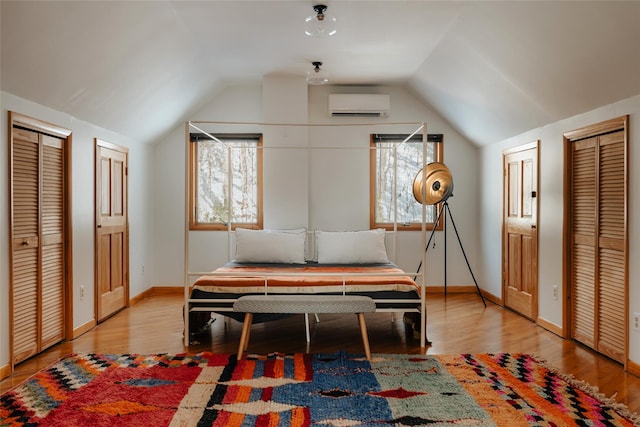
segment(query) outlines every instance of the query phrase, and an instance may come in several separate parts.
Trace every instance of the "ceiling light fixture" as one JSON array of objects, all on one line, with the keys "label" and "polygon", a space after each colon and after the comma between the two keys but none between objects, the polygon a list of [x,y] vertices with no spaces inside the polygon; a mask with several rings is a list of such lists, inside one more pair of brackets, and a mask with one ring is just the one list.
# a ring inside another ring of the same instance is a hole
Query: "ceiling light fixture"
[{"label": "ceiling light fixture", "polygon": [[321,85],[325,84],[329,82],[328,73],[320,68],[323,62],[315,61],[311,63],[315,68],[311,71],[307,72],[306,79],[308,84],[315,85]]},{"label": "ceiling light fixture", "polygon": [[305,20],[305,34],[312,37],[316,37],[320,38],[332,36],[337,32],[336,23],[336,19],[334,16],[326,14],[327,6],[322,4],[313,5],[313,9],[317,14],[308,16]]}]

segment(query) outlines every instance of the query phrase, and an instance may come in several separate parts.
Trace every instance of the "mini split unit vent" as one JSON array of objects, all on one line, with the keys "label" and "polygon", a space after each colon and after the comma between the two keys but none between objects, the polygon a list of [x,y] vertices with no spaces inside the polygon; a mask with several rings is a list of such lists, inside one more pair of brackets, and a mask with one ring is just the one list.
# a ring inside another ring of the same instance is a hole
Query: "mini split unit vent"
[{"label": "mini split unit vent", "polygon": [[390,108],[390,96],[386,94],[329,94],[328,104],[329,115],[333,117],[388,117]]}]

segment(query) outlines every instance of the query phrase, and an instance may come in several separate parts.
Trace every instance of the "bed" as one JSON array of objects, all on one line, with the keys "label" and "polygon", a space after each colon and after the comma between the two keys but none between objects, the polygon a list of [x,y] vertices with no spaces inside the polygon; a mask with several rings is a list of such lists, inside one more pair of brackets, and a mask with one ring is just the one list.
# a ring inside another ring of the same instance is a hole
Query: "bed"
[{"label": "bed", "polygon": [[[243,314],[233,312],[233,303],[242,296],[279,294],[348,295],[368,296],[375,301],[376,311],[415,313],[419,319],[422,310],[422,290],[413,278],[388,260],[385,238],[386,232],[382,229],[342,232],[315,231],[310,233],[305,228],[294,230],[251,230],[239,229],[235,231],[236,250],[234,260],[211,272],[198,277],[194,282],[188,301],[190,313],[214,312],[242,321]],[[255,314],[254,323],[278,319],[283,315]],[[190,331],[199,330],[202,326],[193,314]],[[306,249],[309,245],[313,247],[315,254],[310,260]],[[306,242],[310,235],[315,242],[310,245]]]},{"label": "bed", "polygon": [[[234,300],[243,295],[282,294],[357,295],[372,297],[376,303],[377,309],[391,311],[395,310],[410,311],[418,310],[420,306],[420,288],[413,279],[392,263],[349,265],[321,264],[310,262],[304,265],[236,263],[235,261],[215,270],[212,274],[199,277],[194,284],[191,294],[191,307],[207,307],[207,304],[216,303],[216,312],[226,312],[230,310]],[[209,300],[204,302],[197,300]]]},{"label": "bed", "polygon": [[[361,229],[342,231],[320,229],[315,226],[303,226],[293,229],[267,229],[255,230],[228,226],[227,262],[211,271],[189,271],[189,229],[185,230],[185,338],[185,346],[189,346],[190,332],[200,327],[194,320],[197,314],[217,313],[242,321],[243,313],[233,313],[233,303],[242,296],[272,294],[354,295],[370,297],[374,300],[377,312],[401,313],[408,314],[412,320],[414,331],[420,331],[420,346],[425,347],[428,342],[426,333],[425,273],[407,273],[395,264],[397,245],[396,239],[398,228],[397,222],[392,231],[383,229]],[[279,318],[283,315],[258,314],[253,318],[255,323]],[[417,132],[422,131],[426,142],[426,126],[419,122]],[[426,241],[426,228],[422,227],[422,248]],[[199,132],[205,132],[189,122],[187,127],[194,126]],[[388,240],[394,241],[390,250],[387,244]],[[312,151],[314,147],[304,147],[304,151]],[[328,147],[320,147],[323,156]],[[269,147],[288,150],[292,147]],[[363,148],[369,157],[369,146]],[[191,191],[187,178],[187,194]],[[187,205],[186,214],[188,220],[189,212]]]}]

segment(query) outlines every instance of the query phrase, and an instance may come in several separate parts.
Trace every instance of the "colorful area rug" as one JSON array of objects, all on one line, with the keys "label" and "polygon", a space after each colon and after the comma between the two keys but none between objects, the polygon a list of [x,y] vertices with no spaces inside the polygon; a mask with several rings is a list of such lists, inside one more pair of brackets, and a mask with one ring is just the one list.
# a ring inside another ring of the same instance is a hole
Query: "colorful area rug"
[{"label": "colorful area rug", "polygon": [[234,356],[207,353],[176,355],[127,355],[89,354],[68,356],[0,397],[0,426],[324,426],[328,427],[367,426],[437,426],[460,425],[487,426],[631,426],[640,422],[638,416],[630,413],[624,407],[590,391],[589,387],[556,372],[534,357],[524,354],[405,355],[375,354],[370,362],[361,356],[339,352],[335,354],[276,354],[265,356],[250,355],[246,360],[236,361]]}]

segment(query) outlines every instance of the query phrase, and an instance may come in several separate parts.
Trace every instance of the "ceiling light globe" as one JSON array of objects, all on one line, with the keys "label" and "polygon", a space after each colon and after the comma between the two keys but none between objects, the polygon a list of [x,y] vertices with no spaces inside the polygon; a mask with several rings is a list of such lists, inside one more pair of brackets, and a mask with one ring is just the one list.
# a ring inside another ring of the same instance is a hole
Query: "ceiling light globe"
[{"label": "ceiling light globe", "polygon": [[328,83],[328,78],[322,77],[312,76],[314,77],[308,77],[307,80],[308,84],[313,85],[322,85]]},{"label": "ceiling light globe", "polygon": [[320,85],[325,84],[329,82],[329,77],[328,73],[320,68],[322,66],[322,62],[318,61],[311,62],[314,67],[313,70],[306,72],[306,80],[308,84],[315,85]]},{"label": "ceiling light globe", "polygon": [[323,38],[334,35],[337,31],[337,20],[334,16],[325,14],[326,6],[322,5],[316,5],[314,8],[318,14],[308,16],[305,20],[305,34],[310,37]]},{"label": "ceiling light globe", "polygon": [[319,72],[313,71],[311,71],[307,72],[306,81],[307,79],[308,84],[313,85],[321,85],[325,84],[329,82],[328,73],[325,72],[321,70]]}]

